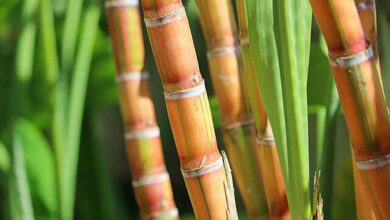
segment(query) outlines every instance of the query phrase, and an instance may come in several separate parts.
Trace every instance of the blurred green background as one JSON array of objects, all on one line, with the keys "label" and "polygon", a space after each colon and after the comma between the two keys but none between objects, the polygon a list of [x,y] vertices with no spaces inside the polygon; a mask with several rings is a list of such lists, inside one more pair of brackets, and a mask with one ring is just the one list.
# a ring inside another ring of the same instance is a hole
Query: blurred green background
[{"label": "blurred green background", "polygon": [[[126,156],[115,81],[115,68],[102,0],[0,0],[0,6],[0,219],[55,219],[67,215],[79,220],[138,219],[138,212],[131,186],[131,179]],[[324,142],[335,147],[328,161],[334,172],[329,172],[330,180],[326,187],[331,187],[332,194],[325,198],[326,219],[355,219],[354,191],[348,136],[341,110],[337,110],[331,136],[333,141]],[[170,173],[176,204],[183,219],[193,219],[191,206],[179,168],[179,161],[166,112],[160,81],[145,32],[144,33],[147,54],[146,67],[151,74],[150,81],[163,143],[167,168]],[[201,71],[206,80],[219,146],[223,149],[224,144],[220,133],[218,106],[212,90],[207,63],[205,42],[202,35],[194,0],[184,1],[190,23]],[[385,91],[390,96],[390,28],[389,23],[390,3],[383,0],[378,3],[379,46]],[[316,52],[319,45],[317,28],[313,26],[313,57],[310,70],[308,92],[314,96],[324,96],[320,74],[327,77],[332,84],[326,61],[321,63]],[[325,141],[321,139],[321,106],[315,103],[311,106],[310,123],[310,142],[312,150]],[[236,192],[240,216],[245,220],[245,211],[237,189]],[[73,191],[75,195],[73,206]]]}]

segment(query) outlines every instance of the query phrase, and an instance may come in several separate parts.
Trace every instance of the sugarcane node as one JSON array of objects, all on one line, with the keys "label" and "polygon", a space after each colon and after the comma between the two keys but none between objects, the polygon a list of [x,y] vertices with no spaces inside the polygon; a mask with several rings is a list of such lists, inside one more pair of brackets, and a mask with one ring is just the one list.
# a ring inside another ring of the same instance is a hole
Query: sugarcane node
[{"label": "sugarcane node", "polygon": [[127,6],[137,6],[139,5],[139,1],[137,0],[107,0],[105,3],[105,7],[106,9],[111,8]]},{"label": "sugarcane node", "polygon": [[175,217],[179,215],[179,212],[177,208],[171,208],[173,209],[166,210],[166,211],[150,213],[146,215],[142,216],[142,218],[143,220],[156,219],[166,219],[163,217]]},{"label": "sugarcane node", "polygon": [[390,154],[388,154],[381,157],[375,159],[360,161],[356,160],[356,165],[357,169],[362,170],[374,170],[380,168],[381,168],[390,164]]},{"label": "sugarcane node", "polygon": [[157,127],[153,128],[149,128],[144,130],[139,130],[129,131],[125,133],[125,139],[128,140],[135,140],[145,138],[152,138],[159,137],[160,135],[160,129]]},{"label": "sugarcane node", "polygon": [[241,122],[236,122],[222,126],[224,127],[223,129],[227,131],[233,130],[238,128],[243,127],[254,125],[255,125],[255,123],[254,119],[250,118],[250,119],[239,121]]},{"label": "sugarcane node", "polygon": [[177,11],[174,11],[164,16],[153,18],[144,18],[144,20],[146,27],[151,28],[165,25],[171,23],[175,21],[180,20],[185,16],[185,9],[182,5]]},{"label": "sugarcane node", "polygon": [[357,8],[359,12],[362,11],[368,10],[375,11],[375,2],[371,0],[366,1],[368,0],[361,2],[357,3]]},{"label": "sugarcane node", "polygon": [[206,91],[205,84],[203,80],[202,80],[200,84],[191,88],[181,90],[170,92],[164,92],[164,96],[166,100],[177,100],[190,98],[195,97],[202,95],[207,92]]},{"label": "sugarcane node", "polygon": [[367,49],[354,54],[343,56],[335,56],[331,54],[329,54],[329,59],[330,65],[334,67],[345,68],[349,68],[357,65],[373,58],[373,51],[371,46]]},{"label": "sugarcane node", "polygon": [[260,136],[256,138],[256,143],[263,146],[274,146],[276,143],[274,138],[272,137],[268,137]]},{"label": "sugarcane node", "polygon": [[208,58],[217,56],[221,56],[227,54],[240,54],[241,52],[241,51],[240,47],[222,47],[220,48],[216,48],[212,49],[207,52],[207,56]]},{"label": "sugarcane node", "polygon": [[214,162],[203,167],[192,169],[187,170],[182,168],[181,167],[182,176],[185,178],[195,178],[200,177],[205,175],[216,171],[222,168],[223,168],[223,160],[221,156],[219,159]]},{"label": "sugarcane node", "polygon": [[135,188],[139,187],[161,183],[170,180],[170,177],[168,173],[166,172],[162,172],[164,173],[157,174],[155,175],[145,176],[137,180],[133,180],[132,182],[132,186]]},{"label": "sugarcane node", "polygon": [[145,71],[128,71],[130,72],[125,72],[117,75],[116,78],[116,83],[122,83],[127,81],[131,81],[148,80],[149,78],[149,73]]}]

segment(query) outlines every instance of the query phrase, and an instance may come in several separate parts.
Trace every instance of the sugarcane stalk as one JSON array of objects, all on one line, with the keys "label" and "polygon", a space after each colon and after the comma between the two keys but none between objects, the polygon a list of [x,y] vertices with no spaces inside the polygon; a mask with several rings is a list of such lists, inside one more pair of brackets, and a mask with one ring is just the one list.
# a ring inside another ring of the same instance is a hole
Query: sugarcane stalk
[{"label": "sugarcane stalk", "polygon": [[364,188],[362,177],[356,168],[355,162],[353,160],[354,185],[355,193],[355,197],[357,220],[375,220],[377,219],[375,215],[374,211],[370,202],[370,200],[366,199],[367,197],[367,189]]},{"label": "sugarcane stalk", "polygon": [[227,0],[220,1],[212,0],[196,0],[200,21],[207,44],[208,50],[207,56],[213,85],[220,108],[223,134],[224,139],[237,183],[250,219],[259,219],[268,215],[268,212],[260,170],[256,155],[256,133],[254,121],[250,111],[249,103],[243,82],[242,66],[240,61],[237,28],[232,7],[231,2]]},{"label": "sugarcane stalk", "polygon": [[250,106],[254,117],[258,135],[257,142],[258,146],[257,148],[258,162],[261,169],[262,177],[264,184],[269,213],[271,219],[289,219],[291,218],[288,207],[285,185],[283,179],[279,158],[273,134],[263,102],[257,81],[251,52],[244,6],[244,0],[236,0],[237,6],[240,42],[242,54],[245,82],[248,88],[248,94]]},{"label": "sugarcane stalk", "polygon": [[371,202],[377,219],[390,219],[390,211],[387,207],[390,201],[390,190],[388,186],[390,182],[390,126],[386,101],[380,76],[380,71],[378,63],[375,59],[372,42],[366,41],[365,33],[354,0],[311,0],[314,13],[320,28],[324,35],[329,51],[329,58],[340,99],[344,112],[351,141],[358,175],[362,176],[362,186],[367,189],[367,195]]},{"label": "sugarcane stalk", "polygon": [[226,202],[234,197],[226,187],[226,175],[221,156],[218,150],[209,104],[203,78],[200,73],[193,42],[185,10],[180,0],[142,0],[146,27],[154,56],[163,85],[165,99],[169,118],[172,130],[180,160],[182,172],[195,214],[197,219],[233,219],[231,213],[236,210]]},{"label": "sugarcane stalk", "polygon": [[125,136],[129,163],[133,181],[132,184],[135,195],[142,219],[178,219],[178,211],[175,205],[169,175],[166,170],[160,137],[160,131],[156,122],[154,106],[150,93],[148,80],[149,74],[144,70],[144,46],[138,1],[106,1],[106,6],[108,22],[113,48],[117,72],[116,81],[119,89],[121,109],[125,130]]},{"label": "sugarcane stalk", "polygon": [[364,32],[367,39],[370,43],[372,45],[373,49],[376,53],[377,55],[377,26],[376,9],[376,5],[375,0],[355,0],[359,15]]},{"label": "sugarcane stalk", "polygon": [[[377,38],[377,26],[376,9],[376,5],[375,0],[355,0],[359,15],[366,38],[372,47],[374,54],[373,60],[375,61],[379,72],[380,70],[380,66],[378,57]],[[375,211],[374,213],[373,207],[369,199],[367,199],[367,189],[364,188],[362,177],[360,173],[357,170],[354,161],[353,166],[354,176],[355,192],[355,196],[357,215],[357,220],[369,219],[376,220]],[[381,81],[381,74],[378,74],[378,76]]]}]

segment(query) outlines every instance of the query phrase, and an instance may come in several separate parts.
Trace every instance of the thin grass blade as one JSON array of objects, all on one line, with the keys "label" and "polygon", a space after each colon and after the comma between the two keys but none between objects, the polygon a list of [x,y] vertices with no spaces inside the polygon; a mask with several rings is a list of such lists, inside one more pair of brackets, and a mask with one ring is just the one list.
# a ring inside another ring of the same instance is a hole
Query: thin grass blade
[{"label": "thin grass blade", "polygon": [[76,177],[81,130],[84,108],[85,98],[87,87],[91,61],[92,59],[94,45],[96,32],[98,28],[98,23],[100,15],[100,8],[94,4],[86,8],[82,23],[82,30],[79,47],[77,52],[70,91],[70,95],[68,113],[68,137],[67,135],[68,145],[66,150],[65,159],[66,163],[65,178],[66,183],[65,187],[64,204],[65,208],[64,219],[69,220],[73,218],[73,213],[76,181]]}]

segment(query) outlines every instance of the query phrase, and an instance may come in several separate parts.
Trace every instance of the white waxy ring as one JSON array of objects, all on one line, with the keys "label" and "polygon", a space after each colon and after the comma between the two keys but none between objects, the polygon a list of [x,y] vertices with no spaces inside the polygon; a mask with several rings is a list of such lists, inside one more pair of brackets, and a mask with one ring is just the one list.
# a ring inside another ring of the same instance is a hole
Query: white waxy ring
[{"label": "white waxy ring", "polygon": [[105,2],[105,7],[108,8],[106,9],[115,7],[130,6],[137,6],[139,5],[139,1],[137,0],[108,0],[106,1]]},{"label": "white waxy ring", "polygon": [[130,72],[122,73],[117,76],[116,77],[116,82],[118,83],[122,83],[128,81],[141,80],[145,80],[149,79],[149,74],[147,72],[143,72],[135,71],[134,72]]},{"label": "white waxy ring", "polygon": [[233,123],[225,126],[225,130],[232,130],[237,128],[246,126],[250,125],[254,125],[255,121],[252,119],[248,119],[250,120],[245,120],[241,122]]},{"label": "white waxy ring", "polygon": [[[160,219],[159,217],[165,217],[169,216],[170,217],[175,217],[179,215],[178,209],[176,208],[172,209],[166,211],[151,213],[143,217],[145,218],[142,219]],[[164,218],[160,218],[162,219]]]},{"label": "white waxy ring", "polygon": [[335,57],[329,56],[329,59],[331,66],[336,67],[347,68],[352,67],[366,61],[371,59],[373,56],[373,52],[372,47],[369,47],[368,49],[352,55],[346,56]]},{"label": "white waxy ring", "polygon": [[358,3],[357,5],[358,11],[370,10],[374,10],[375,9],[374,4],[375,4],[374,2],[370,0],[371,1],[366,1]]},{"label": "white waxy ring", "polygon": [[144,20],[146,27],[156,27],[168,24],[172,22],[177,20],[181,20],[184,16],[185,15],[185,11],[184,7],[181,7],[179,10],[165,16],[156,18],[144,18]]},{"label": "white waxy ring", "polygon": [[390,154],[388,154],[384,156],[379,158],[365,161],[356,161],[356,167],[360,170],[372,170],[383,167],[389,164],[390,164]]},{"label": "white waxy ring", "polygon": [[221,55],[228,54],[236,54],[240,53],[240,48],[238,47],[224,47],[220,48],[216,48],[211,50],[207,52],[207,57],[221,56]]},{"label": "white waxy ring", "polygon": [[203,94],[207,91],[206,90],[204,82],[203,82],[197,86],[187,89],[179,91],[171,92],[164,92],[164,96],[166,100],[176,100],[190,98],[202,95]]},{"label": "white waxy ring", "polygon": [[157,175],[150,176],[146,176],[142,178],[137,180],[133,180],[132,183],[133,187],[135,188],[143,186],[156,184],[164,182],[170,180],[169,174],[165,172],[166,173],[164,173]]},{"label": "white waxy ring", "polygon": [[134,140],[144,138],[152,138],[159,137],[160,135],[160,130],[157,126],[156,128],[142,130],[140,131],[134,131],[126,132],[125,135],[125,139],[128,140]]},{"label": "white waxy ring", "polygon": [[223,161],[222,157],[215,162],[204,167],[190,170],[187,170],[181,169],[182,174],[184,178],[193,178],[200,177],[207,174],[218,170],[223,167]]},{"label": "white waxy ring", "polygon": [[256,143],[260,145],[270,146],[274,146],[276,143],[274,138],[269,138],[259,137],[256,139]]}]

